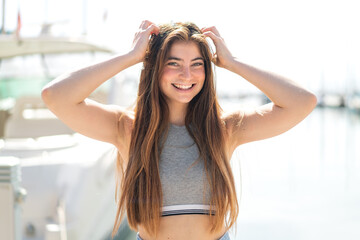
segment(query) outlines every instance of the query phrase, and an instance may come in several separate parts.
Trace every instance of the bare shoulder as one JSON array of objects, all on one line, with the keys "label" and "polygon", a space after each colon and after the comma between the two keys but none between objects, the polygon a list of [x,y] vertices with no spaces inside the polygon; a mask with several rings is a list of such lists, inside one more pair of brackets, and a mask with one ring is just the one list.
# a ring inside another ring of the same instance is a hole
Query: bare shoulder
[{"label": "bare shoulder", "polygon": [[283,108],[278,106],[273,103],[269,103],[255,108],[231,112],[223,114],[223,119],[226,125],[228,136],[228,140],[233,148],[245,143],[256,141],[273,137],[283,133],[289,130],[301,121],[313,110],[313,106],[306,108]]},{"label": "bare shoulder", "polygon": [[225,122],[227,134],[227,140],[233,150],[238,146],[246,143],[264,139],[272,137],[280,134],[288,129],[292,126],[288,126],[288,118],[285,112],[280,108],[271,103],[254,108],[238,110],[224,113],[223,116],[223,121]]},{"label": "bare shoulder", "polygon": [[225,140],[230,149],[229,149],[232,153],[235,149],[240,143],[238,140],[238,138],[234,138],[234,136],[240,136],[241,134],[240,135],[241,130],[244,126],[243,127],[244,122],[243,122],[246,112],[245,110],[236,110],[238,111],[233,111],[223,112],[221,118],[225,126],[226,131],[225,136]]},{"label": "bare shoulder", "polygon": [[123,107],[117,105],[103,104],[90,99],[85,99],[84,101],[78,104],[69,105],[65,107],[58,107],[50,108],[61,120],[76,132],[91,138],[110,143],[117,147],[119,149],[124,149],[125,146],[132,130],[132,124],[134,117],[133,112]]},{"label": "bare shoulder", "polygon": [[223,113],[221,117],[221,118],[224,123],[226,127],[227,131],[232,131],[237,130],[237,129],[241,124],[244,118],[245,114],[245,110],[237,110],[235,111],[228,111]]}]

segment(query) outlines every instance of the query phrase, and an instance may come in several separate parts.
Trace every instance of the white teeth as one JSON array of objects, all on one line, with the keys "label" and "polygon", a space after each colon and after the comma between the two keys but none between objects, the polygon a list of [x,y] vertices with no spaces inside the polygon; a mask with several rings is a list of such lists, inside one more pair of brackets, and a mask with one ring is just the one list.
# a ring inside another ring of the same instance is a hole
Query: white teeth
[{"label": "white teeth", "polygon": [[180,89],[186,89],[184,90],[189,89],[193,86],[192,84],[188,85],[177,84],[173,84],[174,86]]}]

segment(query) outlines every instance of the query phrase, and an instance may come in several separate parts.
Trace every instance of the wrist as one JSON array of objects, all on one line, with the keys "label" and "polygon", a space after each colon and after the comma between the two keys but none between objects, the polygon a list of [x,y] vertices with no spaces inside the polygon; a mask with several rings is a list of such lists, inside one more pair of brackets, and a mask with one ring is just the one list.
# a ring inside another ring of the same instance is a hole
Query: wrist
[{"label": "wrist", "polygon": [[133,48],[132,50],[130,50],[127,54],[129,58],[132,62],[134,64],[140,63],[143,62],[145,56],[143,55],[145,54],[139,53],[140,52],[134,50]]},{"label": "wrist", "polygon": [[127,53],[125,55],[128,60],[128,62],[132,65],[134,65],[140,62],[140,58],[137,55],[132,49],[131,51],[130,51]]},{"label": "wrist", "polygon": [[235,57],[230,57],[232,58],[228,58],[226,62],[224,63],[223,68],[224,68],[230,71],[234,72],[235,69],[238,62],[239,62],[237,58]]},{"label": "wrist", "polygon": [[126,53],[121,56],[118,57],[122,58],[124,59],[120,62],[124,63],[124,68],[127,68],[137,64],[138,63],[142,62],[142,60],[140,60],[140,58],[132,51],[130,51]]}]

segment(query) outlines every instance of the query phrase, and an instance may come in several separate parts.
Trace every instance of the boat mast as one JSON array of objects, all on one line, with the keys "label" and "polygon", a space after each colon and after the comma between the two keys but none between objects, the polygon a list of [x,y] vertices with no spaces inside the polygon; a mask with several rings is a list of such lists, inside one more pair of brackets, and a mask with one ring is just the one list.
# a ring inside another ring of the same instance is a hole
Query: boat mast
[{"label": "boat mast", "polygon": [[83,20],[82,25],[83,23],[83,33],[82,33],[85,37],[87,34],[87,0],[83,0],[82,9],[83,7],[82,11],[83,17],[82,15],[83,19],[81,20]]},{"label": "boat mast", "polygon": [[5,0],[3,0],[2,3],[2,11],[3,9],[2,14],[2,25],[0,34],[4,34],[5,32]]}]

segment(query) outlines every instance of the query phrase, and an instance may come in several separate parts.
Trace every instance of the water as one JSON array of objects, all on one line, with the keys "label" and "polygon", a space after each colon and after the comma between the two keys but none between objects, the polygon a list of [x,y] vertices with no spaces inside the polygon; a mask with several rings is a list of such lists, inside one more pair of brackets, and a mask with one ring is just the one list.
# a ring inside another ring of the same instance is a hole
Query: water
[{"label": "water", "polygon": [[[237,232],[233,234],[233,239],[243,240],[272,239],[296,239],[300,240],[325,239],[344,239],[351,240],[360,239],[360,185],[360,115],[345,109],[323,109],[317,108],[310,116],[296,127],[280,136],[270,139],[247,144],[239,147],[233,157],[234,171],[238,184],[242,179],[242,194],[240,212],[237,225]],[[239,168],[242,174],[240,179]]]}]

